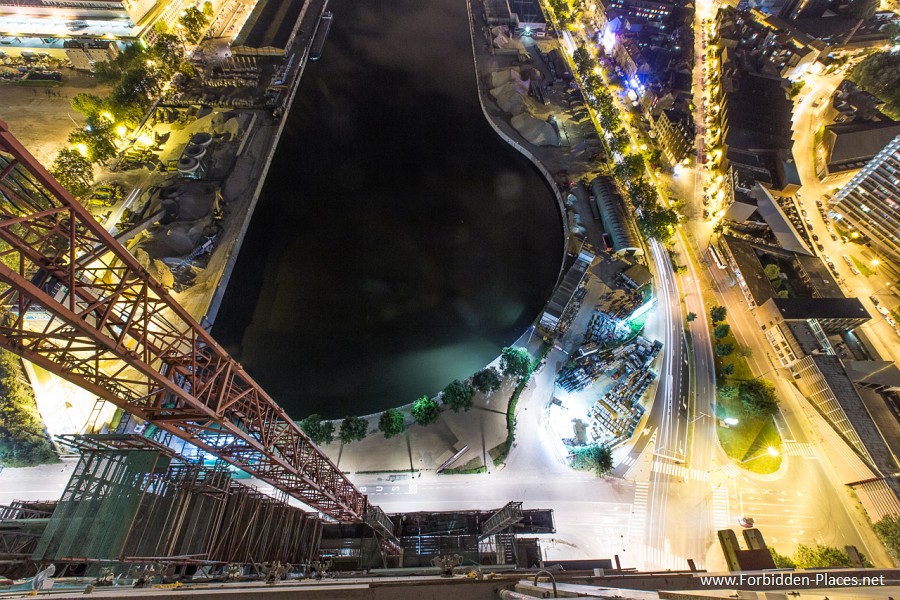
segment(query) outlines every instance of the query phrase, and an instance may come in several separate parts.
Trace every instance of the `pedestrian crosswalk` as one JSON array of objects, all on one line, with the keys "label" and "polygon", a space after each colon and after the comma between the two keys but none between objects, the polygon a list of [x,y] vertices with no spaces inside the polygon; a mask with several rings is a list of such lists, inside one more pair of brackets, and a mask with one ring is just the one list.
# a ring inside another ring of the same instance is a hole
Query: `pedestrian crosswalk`
[{"label": "pedestrian crosswalk", "polygon": [[783,445],[783,453],[789,456],[795,456],[805,458],[816,458],[815,450],[812,444],[793,441],[785,441]]},{"label": "pedestrian crosswalk", "polygon": [[695,469],[690,469],[678,464],[660,461],[654,461],[652,467],[652,471],[680,477],[686,480],[699,481],[710,481],[710,476],[708,472]]},{"label": "pedestrian crosswalk", "polygon": [[620,464],[627,466],[630,466],[636,462],[636,459],[630,455],[626,455],[622,460]]},{"label": "pedestrian crosswalk", "polygon": [[728,490],[726,486],[719,486],[713,489],[712,498],[713,525],[715,530],[724,529],[730,527],[730,516],[729,509]]},{"label": "pedestrian crosswalk", "polygon": [[632,516],[629,528],[629,537],[632,541],[637,542],[642,541],[646,523],[648,498],[649,492],[649,482],[637,482],[635,485],[635,492],[634,501],[632,505]]}]

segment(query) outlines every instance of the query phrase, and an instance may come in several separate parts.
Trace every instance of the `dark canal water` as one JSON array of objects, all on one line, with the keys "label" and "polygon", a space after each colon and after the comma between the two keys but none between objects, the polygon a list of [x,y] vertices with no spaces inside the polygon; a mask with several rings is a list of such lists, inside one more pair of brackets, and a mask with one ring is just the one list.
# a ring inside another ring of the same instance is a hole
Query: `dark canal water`
[{"label": "dark canal water", "polygon": [[562,240],[559,210],[544,179],[528,161],[499,139],[485,120],[478,104],[465,0],[412,0],[362,1],[332,0],[328,7],[336,16],[321,60],[307,69],[212,333],[295,419],[317,412],[331,418],[370,413],[413,401],[419,395],[436,393],[454,378],[464,378],[491,360],[528,327],[548,299],[559,270]]}]

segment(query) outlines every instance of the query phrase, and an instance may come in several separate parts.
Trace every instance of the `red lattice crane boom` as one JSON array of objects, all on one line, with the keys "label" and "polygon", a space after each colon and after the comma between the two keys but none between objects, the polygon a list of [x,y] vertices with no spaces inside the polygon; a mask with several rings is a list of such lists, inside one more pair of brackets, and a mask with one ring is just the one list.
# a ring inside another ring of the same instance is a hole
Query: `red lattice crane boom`
[{"label": "red lattice crane boom", "polygon": [[265,481],[315,509],[340,521],[364,521],[368,501],[298,426],[124,248],[38,162],[9,132],[6,124],[0,121],[0,346],[7,349]]}]

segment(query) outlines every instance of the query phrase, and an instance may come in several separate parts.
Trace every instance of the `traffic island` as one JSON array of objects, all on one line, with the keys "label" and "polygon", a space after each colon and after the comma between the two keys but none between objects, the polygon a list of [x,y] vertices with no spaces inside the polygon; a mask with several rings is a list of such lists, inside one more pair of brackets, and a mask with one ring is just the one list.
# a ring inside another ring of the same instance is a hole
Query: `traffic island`
[{"label": "traffic island", "polygon": [[740,346],[730,328],[724,321],[724,314],[719,315],[715,306],[711,311],[712,336],[715,340],[715,363],[718,387],[717,417],[718,421],[717,434],[721,445],[727,456],[741,468],[760,474],[771,474],[777,472],[782,464],[782,440],[772,417],[778,411],[778,401],[772,384],[754,376],[745,357],[740,354]]}]

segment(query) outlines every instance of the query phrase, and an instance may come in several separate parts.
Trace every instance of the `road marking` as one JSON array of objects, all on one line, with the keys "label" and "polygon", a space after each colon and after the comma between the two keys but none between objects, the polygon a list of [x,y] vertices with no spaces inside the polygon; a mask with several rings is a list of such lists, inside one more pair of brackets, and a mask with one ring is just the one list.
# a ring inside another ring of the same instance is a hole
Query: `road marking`
[{"label": "road marking", "polygon": [[659,461],[654,461],[652,467],[652,471],[680,477],[686,480],[699,481],[710,481],[710,476],[708,472],[697,469],[689,469],[681,465]]},{"label": "road marking", "polygon": [[632,512],[631,521],[629,525],[629,539],[638,542],[642,542],[646,524],[647,512],[647,506],[649,491],[649,482],[637,482],[635,485],[635,492],[634,501],[632,504]]},{"label": "road marking", "polygon": [[720,486],[713,489],[712,495],[713,521],[714,529],[717,530],[728,528],[730,524],[730,517],[728,497],[728,489],[724,486]]},{"label": "road marking", "polygon": [[784,453],[790,456],[796,456],[811,459],[817,458],[813,445],[809,443],[804,443],[792,441],[786,441],[783,445],[783,449]]}]

